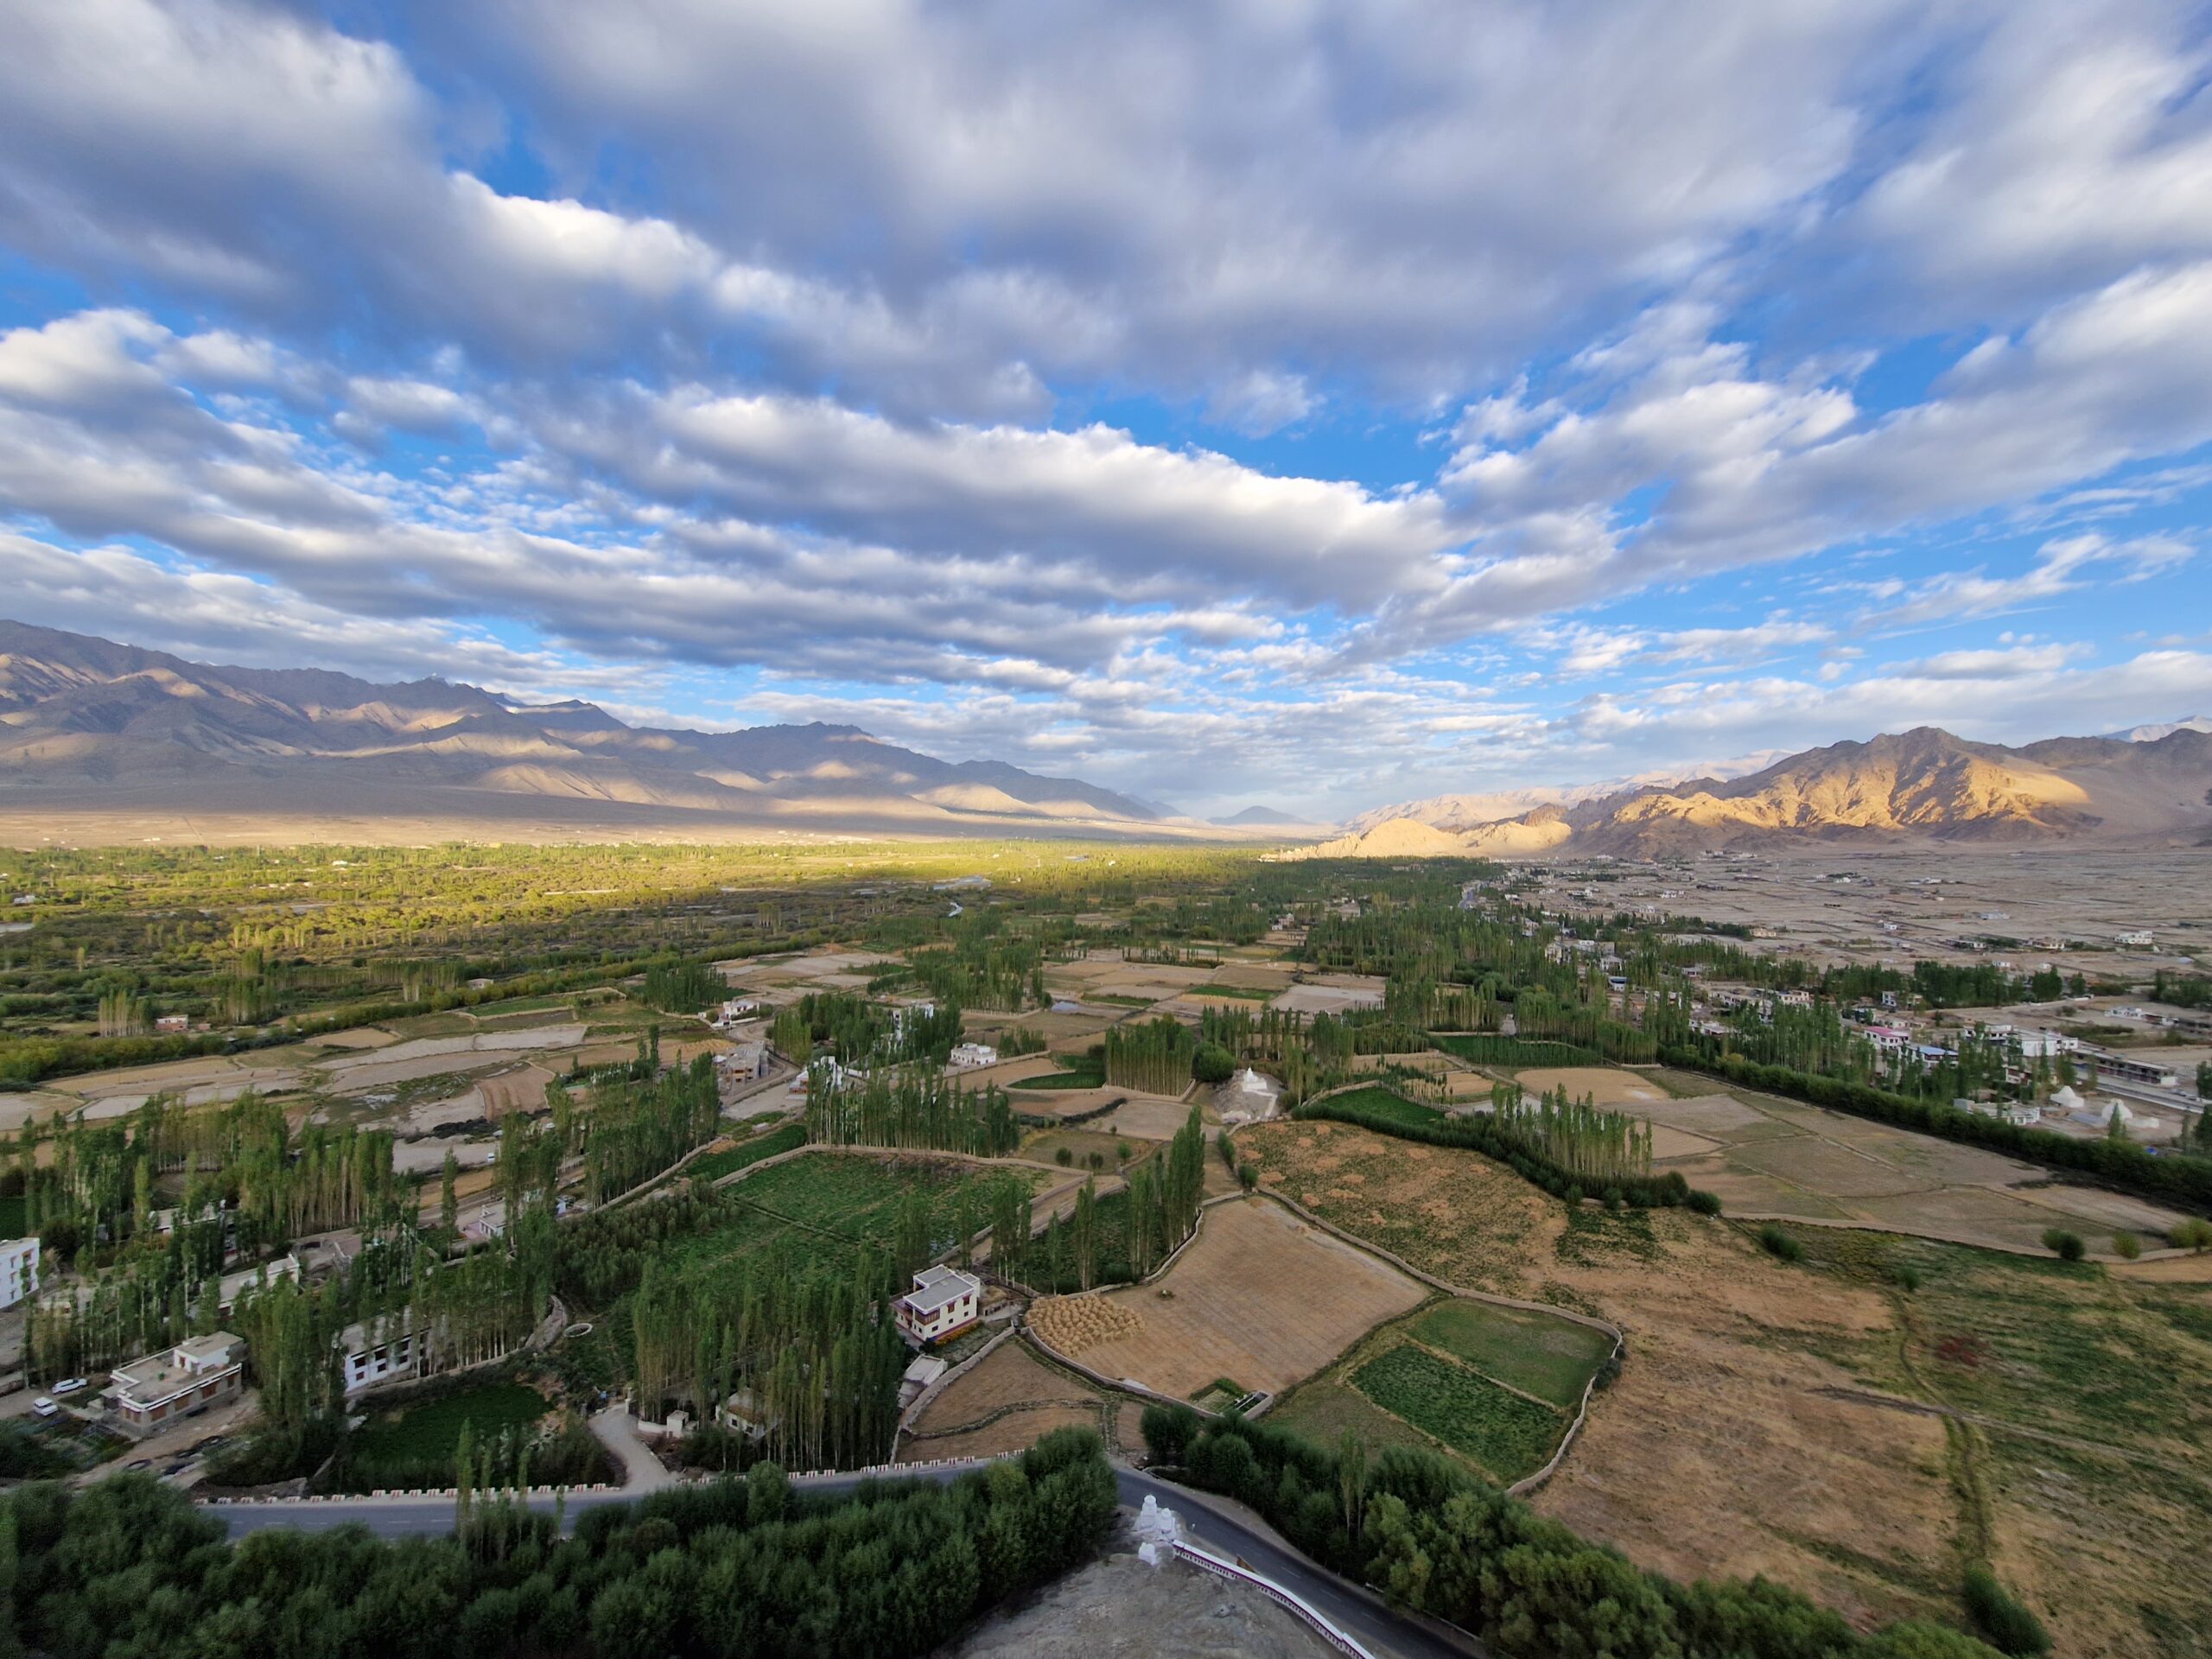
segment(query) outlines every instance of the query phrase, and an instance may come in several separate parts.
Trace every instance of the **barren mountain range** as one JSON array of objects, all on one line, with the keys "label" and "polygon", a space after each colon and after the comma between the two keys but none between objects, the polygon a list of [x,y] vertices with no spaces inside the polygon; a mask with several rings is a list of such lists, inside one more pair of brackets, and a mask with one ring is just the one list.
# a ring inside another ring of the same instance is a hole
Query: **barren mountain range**
[{"label": "barren mountain range", "polygon": [[259,815],[284,820],[408,818],[429,823],[712,830],[724,825],[949,834],[1157,824],[1154,807],[1079,780],[1041,776],[994,761],[948,762],[881,741],[856,728],[816,723],[718,733],[632,727],[587,702],[527,705],[438,678],[388,686],[320,670],[270,671],[211,666],[103,639],[0,621],[0,807],[14,817],[131,815],[152,823]]},{"label": "barren mountain range", "polygon": [[[0,620],[0,823],[119,838],[205,836],[313,839],[474,832],[569,835],[757,834],[760,830],[907,835],[1079,833],[1312,836],[1320,831],[1274,804],[1201,825],[1153,802],[991,760],[949,762],[882,741],[855,727],[817,723],[716,733],[631,726],[588,702],[530,705],[442,678],[381,685],[330,671],[222,668],[86,636]],[[2196,717],[2107,737],[2056,739],[2015,748],[1967,741],[1933,727],[1805,752],[1742,776],[1432,798],[1363,813],[1312,852],[1325,855],[1532,855],[1557,849],[1626,855],[1839,842],[2086,840],[2212,845],[2212,721]]]},{"label": "barren mountain range", "polygon": [[1807,751],[1734,779],[1702,778],[1574,798],[1575,791],[1484,820],[1475,817],[1487,802],[1510,808],[1515,798],[1446,796],[1365,815],[1348,835],[1313,849],[1317,855],[1520,855],[1558,849],[1631,855],[1707,849],[1915,840],[1986,842],[2075,839],[2212,845],[2212,735],[2186,720],[2137,741],[2126,737],[2051,739],[2018,748],[1969,741],[1933,727]]}]

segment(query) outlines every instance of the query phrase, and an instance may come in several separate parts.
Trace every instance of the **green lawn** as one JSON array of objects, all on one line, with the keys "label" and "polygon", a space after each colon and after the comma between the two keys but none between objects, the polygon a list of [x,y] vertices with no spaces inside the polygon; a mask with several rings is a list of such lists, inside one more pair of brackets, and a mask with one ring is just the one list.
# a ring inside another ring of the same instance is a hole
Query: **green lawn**
[{"label": "green lawn", "polygon": [[1586,1384],[1611,1351],[1612,1339],[1600,1332],[1553,1316],[1471,1301],[1441,1301],[1418,1317],[1408,1329],[1421,1343],[1460,1358],[1487,1376],[1571,1411],[1579,1408]]},{"label": "green lawn", "polygon": [[1559,1413],[1510,1391],[1473,1370],[1410,1344],[1400,1344],[1360,1366],[1351,1377],[1354,1386],[1376,1405],[1464,1453],[1509,1484],[1535,1471],[1549,1458],[1565,1431],[1568,1421]]},{"label": "green lawn", "polygon": [[550,1409],[550,1402],[535,1389],[514,1382],[499,1382],[438,1398],[386,1416],[373,1418],[352,1437],[349,1459],[359,1473],[371,1476],[379,1466],[404,1467],[434,1459],[449,1463],[455,1452],[463,1423],[472,1424],[479,1445],[511,1427],[525,1429]]}]

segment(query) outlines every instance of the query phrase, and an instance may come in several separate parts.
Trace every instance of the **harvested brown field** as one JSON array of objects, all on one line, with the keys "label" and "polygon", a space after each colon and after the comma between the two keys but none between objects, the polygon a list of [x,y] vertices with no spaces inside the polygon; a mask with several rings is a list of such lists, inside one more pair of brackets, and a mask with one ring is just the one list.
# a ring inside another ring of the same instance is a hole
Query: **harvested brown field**
[{"label": "harvested brown field", "polygon": [[1284,1193],[1357,1235],[1433,1272],[1425,1256],[1440,1255],[1456,1263],[1455,1284],[1503,1292],[1519,1287],[1524,1263],[1532,1252],[1545,1253],[1561,1224],[1560,1207],[1503,1166],[1475,1154],[1413,1144],[1355,1127],[1325,1122],[1286,1122],[1249,1126],[1235,1136],[1239,1155],[1260,1167],[1264,1187]]},{"label": "harvested brown field", "polygon": [[1028,1315],[1030,1327],[1055,1351],[1071,1357],[1079,1356],[1100,1344],[1137,1336],[1144,1327],[1141,1319],[1134,1310],[1108,1300],[1101,1292],[1077,1295],[1041,1298],[1033,1304]]},{"label": "harvested brown field", "polygon": [[1363,1252],[1306,1224],[1277,1205],[1256,1198],[1214,1205],[1205,1212],[1199,1236],[1157,1285],[1111,1291],[1102,1300],[1140,1320],[1138,1331],[1085,1346],[1083,1363],[1107,1376],[1134,1379],[1161,1393],[1188,1399],[1218,1377],[1231,1377],[1246,1389],[1274,1394],[1323,1367],[1375,1325],[1420,1303],[1427,1287]]},{"label": "harvested brown field", "polygon": [[1632,1071],[1608,1066],[1527,1068],[1516,1072],[1516,1080],[1529,1093],[1542,1093],[1564,1087],[1573,1098],[1591,1097],[1599,1107],[1662,1102],[1671,1098],[1658,1083]]},{"label": "harvested brown field", "polygon": [[[910,1434],[923,1440],[950,1432],[978,1428],[1007,1413],[1030,1413],[1032,1408],[1090,1408],[1094,1414],[1098,1398],[1092,1391],[1036,1358],[1019,1340],[1009,1340],[956,1379],[930,1402],[912,1426]],[[933,1450],[911,1452],[912,1457],[945,1455]]]},{"label": "harvested brown field", "polygon": [[[1777,1264],[1728,1226],[1675,1211],[1611,1217],[1584,1211],[1570,1229],[1564,1207],[1475,1153],[1412,1145],[1347,1126],[1297,1122],[1245,1131],[1239,1147],[1328,1219],[1451,1282],[1573,1307],[1612,1320],[1626,1332],[1627,1355],[1619,1380],[1596,1397],[1589,1422],[1536,1506],[1647,1566],[1683,1577],[1767,1573],[1863,1620],[1954,1610],[1949,1601],[1955,1513],[1942,1423],[1823,1396],[1814,1390],[1852,1383],[1854,1373],[1829,1355],[1894,1338],[1895,1311],[1882,1294]],[[1329,1429],[1361,1414],[1357,1403],[1311,1384],[1287,1402],[1285,1420]]]},{"label": "harvested brown field", "polygon": [[942,1459],[989,1457],[1024,1450],[1046,1434],[1062,1427],[1101,1427],[1100,1407],[1095,1402],[1083,1406],[1052,1406],[1013,1412],[982,1427],[925,1440],[901,1440],[897,1461],[908,1463]]}]

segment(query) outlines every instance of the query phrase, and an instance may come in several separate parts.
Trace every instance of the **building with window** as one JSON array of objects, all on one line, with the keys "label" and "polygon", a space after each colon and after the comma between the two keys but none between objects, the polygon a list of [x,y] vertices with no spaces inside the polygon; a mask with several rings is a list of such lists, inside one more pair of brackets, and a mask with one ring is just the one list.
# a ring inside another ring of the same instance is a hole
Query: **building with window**
[{"label": "building with window", "polygon": [[118,1426],[128,1433],[142,1436],[153,1433],[175,1421],[237,1395],[241,1391],[245,1342],[232,1333],[219,1332],[191,1339],[114,1370],[102,1397],[109,1403]]},{"label": "building with window", "polygon": [[971,1274],[943,1265],[925,1268],[913,1276],[913,1289],[898,1302],[896,1317],[899,1331],[910,1340],[925,1347],[946,1341],[976,1324],[980,1315],[981,1281]]},{"label": "building with window", "polygon": [[14,1307],[38,1291],[41,1240],[34,1236],[0,1242],[0,1308]]}]

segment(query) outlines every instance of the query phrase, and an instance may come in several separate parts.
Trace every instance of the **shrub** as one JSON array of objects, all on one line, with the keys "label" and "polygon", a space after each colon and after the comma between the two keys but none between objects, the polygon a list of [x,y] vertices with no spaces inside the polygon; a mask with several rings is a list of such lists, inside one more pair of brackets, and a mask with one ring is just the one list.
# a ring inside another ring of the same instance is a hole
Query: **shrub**
[{"label": "shrub", "polygon": [[2212,1247],[2212,1223],[2201,1218],[2191,1217],[2177,1224],[2168,1232],[2169,1242],[2174,1248],[2189,1249],[2201,1255]]},{"label": "shrub", "polygon": [[1699,1215],[1708,1217],[1719,1217],[1722,1212],[1722,1202],[1717,1194],[1700,1189],[1692,1189],[1687,1199],[1688,1207]]},{"label": "shrub", "polygon": [[1758,1236],[1760,1245],[1777,1260],[1791,1263],[1802,1262],[1803,1248],[1796,1239],[1779,1226],[1770,1223],[1762,1227]]},{"label": "shrub", "polygon": [[2113,1233],[2111,1241],[2111,1247],[2114,1254],[2126,1261],[2134,1261],[2140,1256],[2142,1247],[2139,1236],[2131,1231],[2123,1230]]},{"label": "shrub", "polygon": [[1607,1187],[1602,1196],[1602,1202],[1605,1209],[1610,1212],[1618,1212],[1624,1206],[1624,1198],[1619,1187]]},{"label": "shrub", "polygon": [[2080,1262],[2085,1255],[2085,1245],[2078,1235],[2068,1230],[2054,1227],[2046,1230],[2041,1236],[2044,1246],[2065,1262]]},{"label": "shrub", "polygon": [[1890,1275],[1892,1282],[1907,1292],[1916,1292],[1922,1286],[1923,1277],[1918,1269],[1908,1264],[1898,1264],[1892,1268]]},{"label": "shrub", "polygon": [[1238,1180],[1244,1190],[1248,1192],[1256,1190],[1260,1183],[1261,1172],[1255,1164],[1248,1161],[1239,1165],[1236,1173]]},{"label": "shrub", "polygon": [[1225,1084],[1236,1072],[1236,1057],[1224,1046],[1213,1043],[1205,1043],[1198,1048],[1193,1057],[1192,1076],[1199,1083],[1211,1084]]},{"label": "shrub", "polygon": [[2039,1618],[2005,1589],[1987,1567],[1978,1564],[1966,1569],[1962,1595],[1972,1620],[1985,1639],[2005,1654],[2014,1656],[2040,1656],[2050,1650],[2050,1637]]},{"label": "shrub", "polygon": [[1069,1166],[1074,1161],[1071,1148],[1063,1146],[1055,1152],[1055,1162],[1062,1166]]}]

